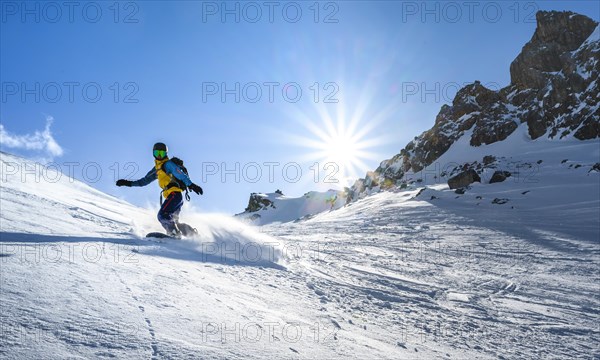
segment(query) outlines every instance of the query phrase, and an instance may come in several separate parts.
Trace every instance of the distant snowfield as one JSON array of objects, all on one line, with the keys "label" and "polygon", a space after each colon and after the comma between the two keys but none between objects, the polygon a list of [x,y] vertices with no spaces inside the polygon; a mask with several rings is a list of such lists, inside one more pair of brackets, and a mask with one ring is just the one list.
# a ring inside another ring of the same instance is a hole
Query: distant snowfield
[{"label": "distant snowfield", "polygon": [[[600,358],[600,307],[598,293],[600,250],[600,173],[590,170],[600,159],[600,141],[539,141],[499,148],[488,147],[451,149],[439,162],[480,160],[486,154],[504,157],[503,165],[533,163],[537,166],[497,184],[474,184],[463,196],[426,178],[423,186],[396,192],[378,193],[336,210],[323,212],[304,221],[251,227],[225,215],[184,213],[183,220],[199,228],[199,239],[157,242],[140,238],[148,231],[160,230],[153,210],[141,209],[64,177],[56,183],[25,181],[9,166],[26,160],[2,153],[0,200],[0,356],[10,358],[197,358],[208,359],[287,358],[312,359],[553,358]],[[510,141],[522,141],[517,133]]]},{"label": "distant snowfield", "polygon": [[263,225],[277,223],[282,223],[310,218],[316,214],[341,208],[346,202],[346,197],[344,191],[334,190],[329,190],[323,192],[311,191],[306,193],[301,197],[295,198],[287,197],[279,193],[257,194],[253,196],[258,196],[271,202],[272,206],[263,206],[260,210],[252,212],[246,211],[235,216],[237,218],[253,225]]}]

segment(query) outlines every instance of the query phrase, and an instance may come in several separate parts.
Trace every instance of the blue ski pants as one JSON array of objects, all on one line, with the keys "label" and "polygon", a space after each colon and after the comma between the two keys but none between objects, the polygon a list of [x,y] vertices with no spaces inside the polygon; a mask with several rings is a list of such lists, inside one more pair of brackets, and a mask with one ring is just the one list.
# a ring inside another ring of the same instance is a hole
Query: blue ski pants
[{"label": "blue ski pants", "polygon": [[178,191],[174,191],[166,198],[161,207],[158,213],[157,217],[159,221],[166,231],[169,233],[176,228],[176,224],[178,220],[180,211],[183,205],[183,200],[182,193]]}]

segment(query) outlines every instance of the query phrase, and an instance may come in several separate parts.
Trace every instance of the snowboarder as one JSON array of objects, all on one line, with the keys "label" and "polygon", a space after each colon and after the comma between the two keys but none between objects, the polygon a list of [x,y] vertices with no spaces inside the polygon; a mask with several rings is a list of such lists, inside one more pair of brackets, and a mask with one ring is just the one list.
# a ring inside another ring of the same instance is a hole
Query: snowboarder
[{"label": "snowboarder", "polygon": [[330,211],[332,211],[334,207],[337,200],[337,194],[335,194],[335,195],[327,199],[326,198],[326,203],[329,203],[330,205]]},{"label": "snowboarder", "polygon": [[[162,190],[161,194],[164,198],[157,216],[159,221],[166,231],[167,235],[179,238],[183,235],[192,235],[196,232],[191,226],[178,222],[179,213],[183,204],[183,199],[182,192],[187,189],[192,191],[199,195],[203,195],[203,189],[191,181],[187,174],[187,170],[183,167],[183,163],[179,161],[179,166],[175,161],[176,158],[170,159],[167,154],[168,150],[167,146],[160,142],[153,145],[153,155],[155,159],[155,165],[143,178],[133,181],[123,179],[119,179],[116,183],[117,186],[138,187],[145,186],[158,179],[158,184]],[[186,196],[189,201],[189,197],[186,191]]]}]

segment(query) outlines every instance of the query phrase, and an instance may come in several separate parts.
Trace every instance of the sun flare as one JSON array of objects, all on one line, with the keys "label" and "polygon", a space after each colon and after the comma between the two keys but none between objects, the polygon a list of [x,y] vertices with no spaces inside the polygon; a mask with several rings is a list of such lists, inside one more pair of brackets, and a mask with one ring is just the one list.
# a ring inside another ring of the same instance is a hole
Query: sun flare
[{"label": "sun flare", "polygon": [[[311,116],[304,114],[296,114],[300,123],[309,132],[304,135],[292,135],[295,143],[310,150],[304,155],[304,160],[317,164],[327,177],[319,179],[329,187],[336,187],[340,188],[351,186],[355,180],[362,176],[373,167],[374,163],[382,155],[375,153],[374,149],[390,140],[384,135],[377,136],[373,134],[381,120],[388,115],[388,111],[377,114],[366,121],[364,112],[365,108],[359,105],[351,114],[345,108],[338,104],[335,109],[320,107],[315,107],[316,113]],[[334,110],[335,114],[331,114],[330,110]]]},{"label": "sun flare", "polygon": [[[308,167],[310,176],[303,177],[304,188],[314,188],[314,184],[318,184],[319,190],[341,189],[352,186],[356,180],[365,176],[369,170],[374,170],[384,156],[381,152],[387,145],[395,140],[393,133],[394,125],[390,120],[397,115],[401,104],[397,99],[382,102],[378,96],[381,92],[381,85],[377,74],[372,74],[359,84],[346,79],[341,73],[335,83],[345,92],[335,93],[335,101],[312,101],[306,106],[299,106],[287,111],[286,118],[294,121],[293,125],[282,129],[280,140],[289,145],[294,145],[303,149],[295,157]],[[344,73],[344,66],[340,66],[340,72]],[[304,77],[311,77],[310,73]]]},{"label": "sun flare", "polygon": [[340,172],[343,174],[347,173],[360,163],[361,159],[361,145],[359,139],[351,134],[343,130],[336,130],[331,133],[326,133],[319,147],[321,151],[320,157],[327,163],[331,163],[340,168]]}]

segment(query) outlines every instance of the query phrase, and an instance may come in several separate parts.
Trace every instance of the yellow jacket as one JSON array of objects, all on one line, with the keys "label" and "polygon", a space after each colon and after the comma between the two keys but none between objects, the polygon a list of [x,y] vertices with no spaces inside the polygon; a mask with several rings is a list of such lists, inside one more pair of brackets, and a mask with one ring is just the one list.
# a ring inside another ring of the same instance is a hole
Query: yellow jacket
[{"label": "yellow jacket", "polygon": [[179,183],[183,183],[186,187],[192,184],[192,182],[186,174],[182,171],[180,167],[173,162],[169,158],[165,158],[160,160],[155,160],[155,166],[142,178],[132,182],[131,186],[143,186],[147,185],[153,181],[158,179],[158,183],[162,191],[163,198],[167,198],[172,192],[181,192],[183,191]]}]

